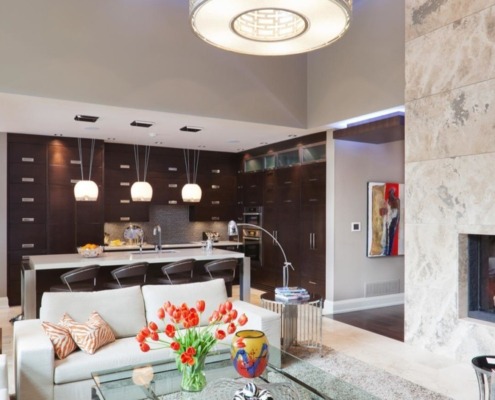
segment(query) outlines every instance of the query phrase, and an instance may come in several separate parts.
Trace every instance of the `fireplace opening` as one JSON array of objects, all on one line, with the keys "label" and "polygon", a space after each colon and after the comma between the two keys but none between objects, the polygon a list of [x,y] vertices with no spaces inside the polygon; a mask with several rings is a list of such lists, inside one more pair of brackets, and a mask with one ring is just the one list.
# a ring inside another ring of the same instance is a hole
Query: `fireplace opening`
[{"label": "fireplace opening", "polygon": [[468,235],[468,308],[468,317],[493,322],[495,322],[495,236],[491,235]]}]

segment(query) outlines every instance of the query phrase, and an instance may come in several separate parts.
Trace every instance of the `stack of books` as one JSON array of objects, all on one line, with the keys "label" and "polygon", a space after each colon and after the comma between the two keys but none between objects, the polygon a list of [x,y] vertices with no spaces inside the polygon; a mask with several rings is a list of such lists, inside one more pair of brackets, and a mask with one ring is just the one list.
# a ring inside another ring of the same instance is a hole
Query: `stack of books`
[{"label": "stack of books", "polygon": [[275,299],[279,301],[289,302],[290,301],[303,301],[307,300],[311,297],[309,293],[306,289],[299,287],[276,287],[275,290]]}]

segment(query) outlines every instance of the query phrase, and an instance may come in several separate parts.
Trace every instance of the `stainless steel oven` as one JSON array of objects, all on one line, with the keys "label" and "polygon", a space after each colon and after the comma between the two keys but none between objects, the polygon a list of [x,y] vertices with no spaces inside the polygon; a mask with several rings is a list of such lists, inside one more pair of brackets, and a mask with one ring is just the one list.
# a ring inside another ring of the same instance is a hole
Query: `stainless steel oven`
[{"label": "stainless steel oven", "polygon": [[244,252],[246,256],[250,257],[254,267],[262,265],[262,231],[257,228],[262,226],[262,207],[245,207],[243,215],[243,223],[250,225],[242,227],[242,238],[244,246]]}]

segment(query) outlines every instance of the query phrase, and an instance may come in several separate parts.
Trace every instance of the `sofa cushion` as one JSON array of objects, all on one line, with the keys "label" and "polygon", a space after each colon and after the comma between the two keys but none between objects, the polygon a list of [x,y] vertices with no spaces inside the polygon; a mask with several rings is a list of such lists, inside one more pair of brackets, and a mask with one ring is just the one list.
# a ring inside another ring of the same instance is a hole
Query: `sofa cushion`
[{"label": "sofa cushion", "polygon": [[42,325],[43,329],[50,339],[53,345],[55,353],[58,359],[63,359],[67,357],[67,356],[78,348],[72,337],[68,328],[64,326],[60,323],[56,324],[49,322],[43,322]]},{"label": "sofa cushion", "polygon": [[108,324],[103,320],[96,310],[90,316],[86,323],[75,322],[66,312],[63,317],[61,323],[68,328],[72,337],[79,348],[89,354],[93,354],[100,348],[107,344],[115,341],[115,336]]},{"label": "sofa cushion", "polygon": [[45,292],[42,297],[40,312],[40,320],[55,323],[59,321],[66,312],[74,319],[78,321],[86,321],[93,311],[97,311],[100,315],[108,324],[117,338],[134,336],[146,323],[144,304],[140,286],[133,287],[92,292]]},{"label": "sofa cushion", "polygon": [[[228,300],[225,285],[223,278],[209,281],[175,285],[146,285],[142,287],[142,291],[146,310],[146,318],[148,322],[152,321],[156,322],[160,330],[164,330],[164,324],[157,318],[157,311],[165,302],[169,301],[176,306],[185,303],[190,307],[195,307],[198,300],[205,300],[206,306],[204,313],[201,315],[200,324],[204,325],[208,324],[208,319],[213,311],[222,303]],[[166,322],[170,321],[167,318]]]}]

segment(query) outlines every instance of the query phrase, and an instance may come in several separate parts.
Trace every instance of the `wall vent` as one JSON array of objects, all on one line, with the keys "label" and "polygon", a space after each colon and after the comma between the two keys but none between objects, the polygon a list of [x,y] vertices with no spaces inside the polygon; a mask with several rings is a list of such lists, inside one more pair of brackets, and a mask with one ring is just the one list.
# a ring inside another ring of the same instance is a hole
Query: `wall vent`
[{"label": "wall vent", "polygon": [[393,280],[389,281],[377,282],[369,283],[369,282],[365,284],[365,297],[370,297],[401,293],[400,288],[400,280]]}]

